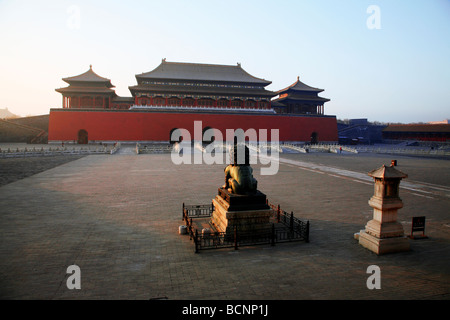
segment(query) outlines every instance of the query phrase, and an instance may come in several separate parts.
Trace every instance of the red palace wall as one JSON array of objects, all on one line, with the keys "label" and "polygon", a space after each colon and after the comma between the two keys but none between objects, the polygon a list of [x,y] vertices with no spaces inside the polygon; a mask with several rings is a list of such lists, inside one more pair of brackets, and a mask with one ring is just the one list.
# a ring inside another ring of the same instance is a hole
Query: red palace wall
[{"label": "red palace wall", "polygon": [[316,131],[319,142],[338,142],[337,124],[335,116],[315,116],[230,114],[204,113],[159,112],[149,111],[93,111],[66,109],[51,109],[49,123],[49,142],[70,141],[77,141],[79,131],[83,129],[87,131],[89,141],[170,141],[170,131],[175,128],[186,129],[191,133],[191,139],[194,139],[194,121],[202,121],[202,129],[208,127],[221,130],[225,141],[226,129],[241,129],[246,130],[252,128],[256,130],[267,129],[268,138],[270,141],[270,129],[279,129],[279,141],[310,141],[312,133]]}]

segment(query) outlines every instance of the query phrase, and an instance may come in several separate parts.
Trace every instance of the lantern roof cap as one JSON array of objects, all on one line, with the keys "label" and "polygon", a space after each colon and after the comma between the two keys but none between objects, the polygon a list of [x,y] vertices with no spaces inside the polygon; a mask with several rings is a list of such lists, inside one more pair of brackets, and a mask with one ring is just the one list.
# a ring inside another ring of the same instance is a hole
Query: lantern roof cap
[{"label": "lantern roof cap", "polygon": [[409,176],[408,175],[396,169],[392,166],[387,166],[383,165],[383,166],[377,169],[373,170],[368,173],[368,175],[375,178],[384,179],[399,179],[406,178]]}]

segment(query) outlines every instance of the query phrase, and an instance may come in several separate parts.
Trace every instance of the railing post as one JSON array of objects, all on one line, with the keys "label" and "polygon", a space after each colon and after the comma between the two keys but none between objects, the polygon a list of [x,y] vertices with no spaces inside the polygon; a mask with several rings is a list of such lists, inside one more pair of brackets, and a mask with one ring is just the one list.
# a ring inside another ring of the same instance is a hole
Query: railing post
[{"label": "railing post", "polygon": [[192,218],[190,218],[189,220],[188,218],[189,223],[189,227],[190,241],[192,238],[192,233],[193,235],[192,230]]},{"label": "railing post", "polygon": [[182,219],[184,222],[185,218],[185,204],[183,201],[182,208]]},{"label": "railing post", "polygon": [[277,210],[277,221],[279,224],[280,220],[280,214],[281,208],[280,210],[280,205],[278,205]]},{"label": "railing post", "polygon": [[237,250],[238,250],[238,229],[236,224],[234,227],[234,249]]},{"label": "railing post", "polygon": [[195,249],[195,253],[198,253],[199,250],[198,245],[198,232],[199,231],[195,230],[194,241]]},{"label": "railing post", "polygon": [[292,232],[294,228],[294,220],[293,211],[291,211],[290,220],[290,228]]},{"label": "railing post", "polygon": [[306,230],[305,234],[306,232],[305,239],[308,244],[309,242],[309,232],[310,226],[309,219],[306,224]]},{"label": "railing post", "polygon": [[275,246],[276,235],[275,230],[275,224],[272,223],[271,238],[271,246]]}]

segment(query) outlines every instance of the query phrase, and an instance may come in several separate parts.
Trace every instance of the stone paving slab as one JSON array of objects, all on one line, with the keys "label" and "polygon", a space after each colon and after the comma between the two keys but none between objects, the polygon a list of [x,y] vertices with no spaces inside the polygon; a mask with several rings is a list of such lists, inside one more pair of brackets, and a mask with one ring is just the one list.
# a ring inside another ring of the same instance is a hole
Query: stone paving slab
[{"label": "stone paving slab", "polygon": [[[5,299],[148,299],[162,298],[187,300],[218,299],[242,300],[340,299],[429,299],[448,300],[450,296],[450,233],[449,198],[444,190],[428,197],[418,196],[414,191],[402,189],[400,195],[405,205],[399,212],[399,218],[408,234],[412,216],[425,215],[427,240],[411,240],[411,250],[407,252],[378,256],[360,246],[352,235],[360,231],[372,216],[372,210],[367,203],[373,192],[373,186],[339,174],[308,168],[303,162],[365,173],[382,165],[391,163],[389,159],[360,154],[354,157],[338,155],[314,156],[299,154],[281,155],[287,159],[301,161],[303,166],[281,162],[278,174],[274,176],[259,176],[258,165],[254,166],[259,189],[267,194],[269,201],[311,223],[310,243],[299,242],[267,246],[244,247],[239,249],[208,250],[195,255],[193,245],[188,236],[178,235],[182,204],[209,204],[223,181],[223,165],[173,165],[169,154],[147,155],[91,155],[1,187],[0,192],[1,239],[0,244],[0,298]],[[415,172],[414,181],[447,187],[448,183],[442,178],[436,183],[423,170],[443,178],[449,173],[450,162],[444,160],[396,157],[406,173]],[[81,268],[81,290],[67,289],[67,267],[74,264]],[[369,290],[366,285],[369,265],[378,265],[381,270],[381,290]]]}]

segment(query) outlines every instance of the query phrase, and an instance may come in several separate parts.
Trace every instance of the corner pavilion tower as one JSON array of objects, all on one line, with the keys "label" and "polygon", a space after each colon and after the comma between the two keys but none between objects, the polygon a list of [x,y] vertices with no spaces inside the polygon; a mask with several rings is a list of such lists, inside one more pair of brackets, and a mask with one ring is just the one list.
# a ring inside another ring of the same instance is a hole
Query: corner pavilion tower
[{"label": "corner pavilion tower", "polygon": [[98,108],[109,109],[111,104],[111,100],[116,97],[116,92],[111,88],[115,87],[111,83],[110,79],[104,78],[95,73],[91,64],[89,70],[82,74],[75,76],[61,79],[70,85],[64,88],[54,89],[58,92],[62,94],[63,97],[62,108]]},{"label": "corner pavilion tower", "polygon": [[325,90],[316,88],[307,85],[300,81],[298,77],[296,82],[284,89],[277,91],[278,98],[272,101],[272,106],[277,113],[303,114],[324,115],[324,103],[331,100],[317,95]]}]

